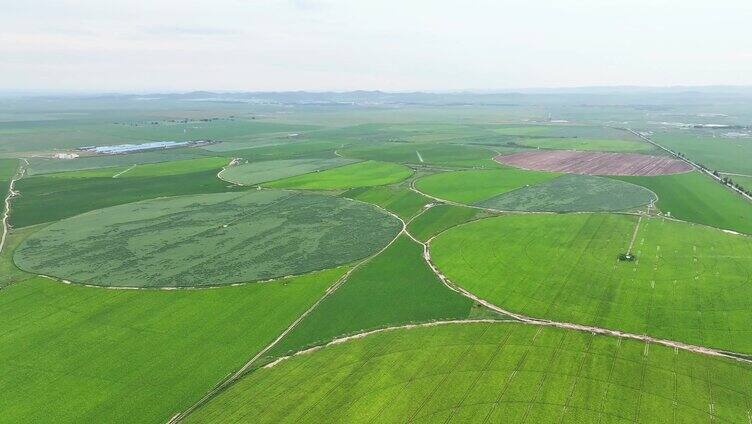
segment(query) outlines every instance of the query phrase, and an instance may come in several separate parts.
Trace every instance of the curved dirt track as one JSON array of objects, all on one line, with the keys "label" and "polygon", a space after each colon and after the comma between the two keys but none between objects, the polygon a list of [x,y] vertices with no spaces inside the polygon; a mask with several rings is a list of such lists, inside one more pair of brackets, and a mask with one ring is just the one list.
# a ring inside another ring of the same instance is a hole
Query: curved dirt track
[{"label": "curved dirt track", "polygon": [[30,163],[25,159],[20,159],[25,163],[20,166],[15,174],[11,179],[9,183],[8,193],[4,200],[4,208],[2,222],[2,235],[0,238],[0,253],[3,250],[9,230],[8,220],[10,215],[11,199],[17,194],[14,190],[14,184],[25,175],[26,168]]},{"label": "curved dirt track", "polygon": [[592,152],[564,150],[532,150],[508,155],[498,155],[493,158],[496,162],[507,165],[529,170],[595,175],[650,176],[673,174],[687,172],[693,169],[690,165],[682,161],[663,156],[654,156],[630,153]]}]

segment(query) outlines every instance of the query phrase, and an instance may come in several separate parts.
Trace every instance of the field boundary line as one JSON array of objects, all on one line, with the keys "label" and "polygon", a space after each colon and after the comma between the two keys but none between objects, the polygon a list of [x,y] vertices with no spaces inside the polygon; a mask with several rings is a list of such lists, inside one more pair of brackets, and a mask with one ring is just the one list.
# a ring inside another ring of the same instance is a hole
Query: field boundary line
[{"label": "field boundary line", "polygon": [[8,187],[8,193],[4,200],[4,208],[2,222],[3,232],[0,238],[0,253],[3,251],[10,228],[8,221],[11,213],[11,199],[17,195],[17,192],[13,190],[15,183],[22,178],[26,173],[29,163],[27,159],[21,158],[15,173],[11,178]]},{"label": "field boundary line", "polygon": [[[687,158],[682,156],[656,142],[647,136],[637,131],[627,128],[617,128],[615,129],[625,130],[668,153],[674,157],[688,164],[705,175],[710,177],[732,191],[740,195],[748,201],[752,201],[752,196],[734,187],[722,183],[722,178],[715,175],[709,170],[700,166],[695,162]],[[717,171],[721,174],[724,172]]]},{"label": "field boundary line", "polygon": [[659,338],[643,334],[638,334],[617,330],[593,326],[532,317],[504,309],[474,294],[455,284],[441,272],[433,262],[430,255],[430,243],[435,236],[424,243],[424,259],[437,276],[448,288],[473,300],[497,312],[514,318],[524,323],[572,330],[635,340],[666,346],[704,355],[720,357],[746,363],[752,364],[752,357],[745,357],[750,355],[742,353],[726,351],[672,340]]},{"label": "field boundary line", "polygon": [[631,255],[632,249],[637,236],[638,231],[643,217],[639,216],[638,220],[635,226],[627,251],[627,255]]},{"label": "field boundary line", "polygon": [[[213,398],[222,391],[243,377],[256,361],[272,348],[275,346],[327,298],[349,279],[350,275],[362,266],[383,252],[396,242],[403,233],[408,234],[405,221],[395,214],[375,204],[374,206],[385,211],[389,214],[397,218],[402,224],[402,228],[388,244],[378,251],[362,260],[353,266],[325,290],[324,294],[296,319],[266,347],[257,353],[240,368],[236,371],[223,379],[195,403],[183,411],[176,414],[168,420],[167,424],[175,424],[180,422],[198,408]],[[356,202],[367,203],[353,199],[349,199]]]},{"label": "field boundary line", "polygon": [[112,178],[118,178],[118,177],[135,168],[138,164],[133,164],[133,165],[126,169],[113,175]]}]

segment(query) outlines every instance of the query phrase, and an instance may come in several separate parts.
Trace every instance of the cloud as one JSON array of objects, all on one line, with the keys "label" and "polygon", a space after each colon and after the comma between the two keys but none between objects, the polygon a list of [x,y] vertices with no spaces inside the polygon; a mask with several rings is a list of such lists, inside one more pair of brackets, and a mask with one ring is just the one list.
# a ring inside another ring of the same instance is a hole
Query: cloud
[{"label": "cloud", "polygon": [[241,31],[229,28],[195,26],[156,26],[144,28],[144,32],[150,35],[163,36],[170,36],[168,35],[181,36],[232,36],[241,34]]}]

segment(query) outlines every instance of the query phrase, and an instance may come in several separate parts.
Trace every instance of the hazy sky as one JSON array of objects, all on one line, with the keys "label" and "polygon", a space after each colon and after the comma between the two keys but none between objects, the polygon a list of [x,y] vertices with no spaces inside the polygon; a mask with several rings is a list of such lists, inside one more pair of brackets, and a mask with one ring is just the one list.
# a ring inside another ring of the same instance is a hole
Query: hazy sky
[{"label": "hazy sky", "polygon": [[175,0],[0,0],[0,89],[66,89],[128,91],[214,89],[221,90],[339,90],[362,89],[405,90],[488,89],[601,85],[752,85],[752,0],[636,0],[620,1],[598,0],[475,0],[258,0],[179,1]]}]

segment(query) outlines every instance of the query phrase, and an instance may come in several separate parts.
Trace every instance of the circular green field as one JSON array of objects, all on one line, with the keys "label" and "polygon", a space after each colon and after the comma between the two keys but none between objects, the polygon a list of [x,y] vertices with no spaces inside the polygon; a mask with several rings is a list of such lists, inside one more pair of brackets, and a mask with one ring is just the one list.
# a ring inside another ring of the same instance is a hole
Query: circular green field
[{"label": "circular green field", "polygon": [[189,415],[186,421],[192,423],[502,423],[647,423],[747,422],[749,384],[752,379],[752,367],[730,360],[695,354],[632,340],[522,324],[496,323],[492,324],[456,324],[388,331],[337,344],[286,359],[269,368],[261,368],[249,374]]},{"label": "circular green field", "polygon": [[369,205],[345,199],[321,195],[279,191],[253,191],[249,192],[198,195],[156,199],[97,210],[52,224],[27,238],[16,251],[14,258],[17,265],[24,270],[78,282],[105,286],[162,287],[218,285],[267,279],[308,272],[351,262],[374,253],[395,236],[402,225],[397,219]]},{"label": "circular green field", "polygon": [[635,236],[633,250],[637,260],[633,262],[620,262],[618,256],[628,250],[638,220],[636,216],[604,214],[528,214],[490,218],[455,227],[438,236],[431,244],[431,257],[449,279],[473,293],[505,309],[530,316],[609,328],[739,352],[752,353],[752,242],[752,238],[730,234],[708,227],[654,218],[643,218]]}]

